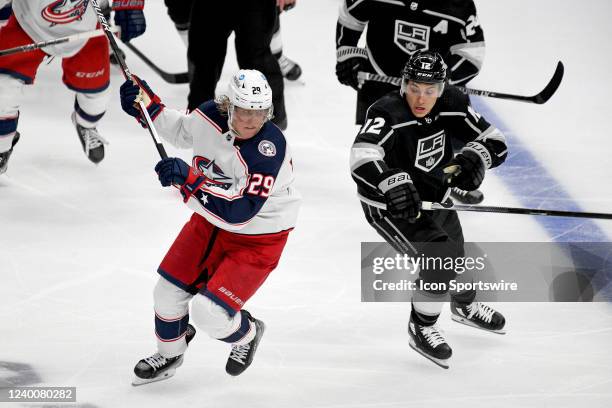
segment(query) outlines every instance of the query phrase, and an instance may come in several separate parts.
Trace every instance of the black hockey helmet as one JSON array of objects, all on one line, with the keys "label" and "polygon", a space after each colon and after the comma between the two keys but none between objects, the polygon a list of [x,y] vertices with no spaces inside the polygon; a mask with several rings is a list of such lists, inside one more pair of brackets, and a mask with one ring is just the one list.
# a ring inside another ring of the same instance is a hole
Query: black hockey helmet
[{"label": "black hockey helmet", "polygon": [[415,52],[407,62],[402,71],[403,82],[406,83],[410,80],[421,83],[428,83],[432,84],[445,82],[447,73],[447,66],[439,53],[425,50]]}]

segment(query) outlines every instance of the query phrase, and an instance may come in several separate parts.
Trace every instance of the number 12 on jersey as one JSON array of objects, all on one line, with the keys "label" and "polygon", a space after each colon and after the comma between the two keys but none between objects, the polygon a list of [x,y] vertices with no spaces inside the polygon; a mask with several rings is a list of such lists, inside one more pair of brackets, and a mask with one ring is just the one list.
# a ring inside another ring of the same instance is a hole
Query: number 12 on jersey
[{"label": "number 12 on jersey", "polygon": [[275,181],[274,177],[269,175],[265,176],[259,173],[255,173],[251,175],[251,179],[248,190],[247,189],[248,194],[257,195],[265,198],[269,197],[270,193]]}]

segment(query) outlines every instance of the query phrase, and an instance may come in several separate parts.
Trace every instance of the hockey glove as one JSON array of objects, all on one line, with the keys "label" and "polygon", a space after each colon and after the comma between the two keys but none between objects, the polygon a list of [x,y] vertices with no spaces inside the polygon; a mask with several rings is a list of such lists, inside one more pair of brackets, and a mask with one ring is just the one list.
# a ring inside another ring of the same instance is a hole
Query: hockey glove
[{"label": "hockey glove", "polygon": [[146,107],[152,121],[161,113],[165,106],[157,95],[156,96],[146,82],[133,75],[132,78],[137,83],[127,80],[120,86],[120,96],[122,109],[128,114],[136,118],[142,126],[146,128],[146,122],[139,108],[138,102],[141,100]]},{"label": "hockey glove", "polygon": [[115,25],[120,26],[121,40],[127,42],[143,34],[146,29],[146,20],[143,12],[144,4],[144,0],[114,0],[112,6],[115,13]]},{"label": "hockey glove", "polygon": [[344,85],[350,86],[356,90],[360,89],[360,85],[358,79],[358,72],[366,69],[368,62],[368,57],[365,49],[357,47],[346,46],[342,46],[337,49],[337,55],[336,74],[340,83]]},{"label": "hockey glove", "polygon": [[463,190],[472,191],[477,189],[481,184],[484,178],[486,169],[484,160],[481,155],[469,148],[464,148],[460,153],[451,160],[448,164],[444,166],[443,170],[447,177],[448,184],[452,187],[458,187]]},{"label": "hockey glove", "polygon": [[383,173],[382,178],[378,185],[379,190],[384,194],[387,208],[392,217],[397,218],[407,219],[410,223],[414,223],[419,216],[421,205],[421,200],[416,189],[407,173],[396,170]]},{"label": "hockey glove", "polygon": [[186,162],[179,158],[165,158],[158,162],[155,167],[161,185],[165,187],[175,185],[180,188],[181,195],[183,196],[183,201],[187,202],[190,197],[205,183],[206,177],[202,176],[198,176],[194,170]]}]

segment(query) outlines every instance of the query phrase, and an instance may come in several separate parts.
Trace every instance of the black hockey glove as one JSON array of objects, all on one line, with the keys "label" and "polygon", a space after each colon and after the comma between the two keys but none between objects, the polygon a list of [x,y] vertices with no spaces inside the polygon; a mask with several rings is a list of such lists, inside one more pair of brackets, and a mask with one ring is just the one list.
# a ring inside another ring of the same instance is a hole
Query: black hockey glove
[{"label": "black hockey glove", "polygon": [[384,194],[387,208],[392,217],[406,219],[411,223],[415,222],[419,216],[421,207],[421,200],[408,174],[397,170],[391,170],[391,171],[383,173],[382,178],[378,185],[379,190]]},{"label": "black hockey glove", "polygon": [[363,71],[368,66],[368,57],[365,49],[357,47],[342,46],[337,49],[337,55],[336,74],[340,83],[344,85],[350,86],[356,90],[359,90],[359,83],[357,75],[359,71]]},{"label": "black hockey glove", "polygon": [[[448,182],[451,187],[458,187],[463,190],[472,191],[477,189],[481,184],[484,178],[486,169],[484,160],[479,153],[477,153],[470,148],[465,148],[443,168],[444,172],[448,177]],[[477,145],[482,146],[479,142]]]}]

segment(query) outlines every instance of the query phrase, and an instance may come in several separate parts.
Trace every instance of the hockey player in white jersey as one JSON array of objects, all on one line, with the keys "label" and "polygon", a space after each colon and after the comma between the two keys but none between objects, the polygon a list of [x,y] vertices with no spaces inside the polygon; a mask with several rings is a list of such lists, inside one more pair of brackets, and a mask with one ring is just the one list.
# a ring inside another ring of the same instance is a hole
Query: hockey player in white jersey
[{"label": "hockey player in white jersey", "polygon": [[189,323],[190,316],[196,326],[214,338],[233,345],[225,369],[229,375],[239,375],[250,365],[265,327],[262,321],[252,317],[243,307],[277,265],[289,234],[296,222],[300,198],[293,185],[293,168],[290,150],[280,129],[270,121],[272,114],[272,92],[266,79],[258,70],[240,70],[233,76],[226,95],[206,102],[188,114],[167,108],[144,81],[137,80],[139,85],[127,80],[121,87],[122,109],[143,123],[143,118],[133,103],[139,99],[143,101],[161,137],[177,147],[194,149],[190,164],[179,158],[164,158],[154,167],[162,186],[175,186],[180,190],[182,201],[195,212],[178,236],[158,268],[160,277],[154,291],[155,327],[159,352],[138,362],[134,370],[136,375],[134,385],[165,379],[173,375],[177,367],[182,364],[188,341],[194,336],[195,330]]},{"label": "hockey player in white jersey", "polygon": [[[92,162],[99,163],[104,157],[104,140],[97,130],[97,125],[104,115],[109,97],[109,76],[108,41],[103,35],[85,40],[73,41],[25,52],[0,57],[0,174],[6,172],[9,158],[19,139],[18,127],[20,99],[24,85],[34,84],[38,67],[46,56],[62,58],[63,83],[76,94],[72,119],[84,152]],[[6,49],[95,30],[99,24],[93,8],[89,6],[89,0],[12,0],[12,13],[1,30],[0,49]],[[126,41],[143,33],[145,28],[143,11],[144,0],[121,1],[117,0],[113,2],[116,24],[120,26],[122,39]],[[7,14],[11,1],[0,0],[0,15]]]}]

